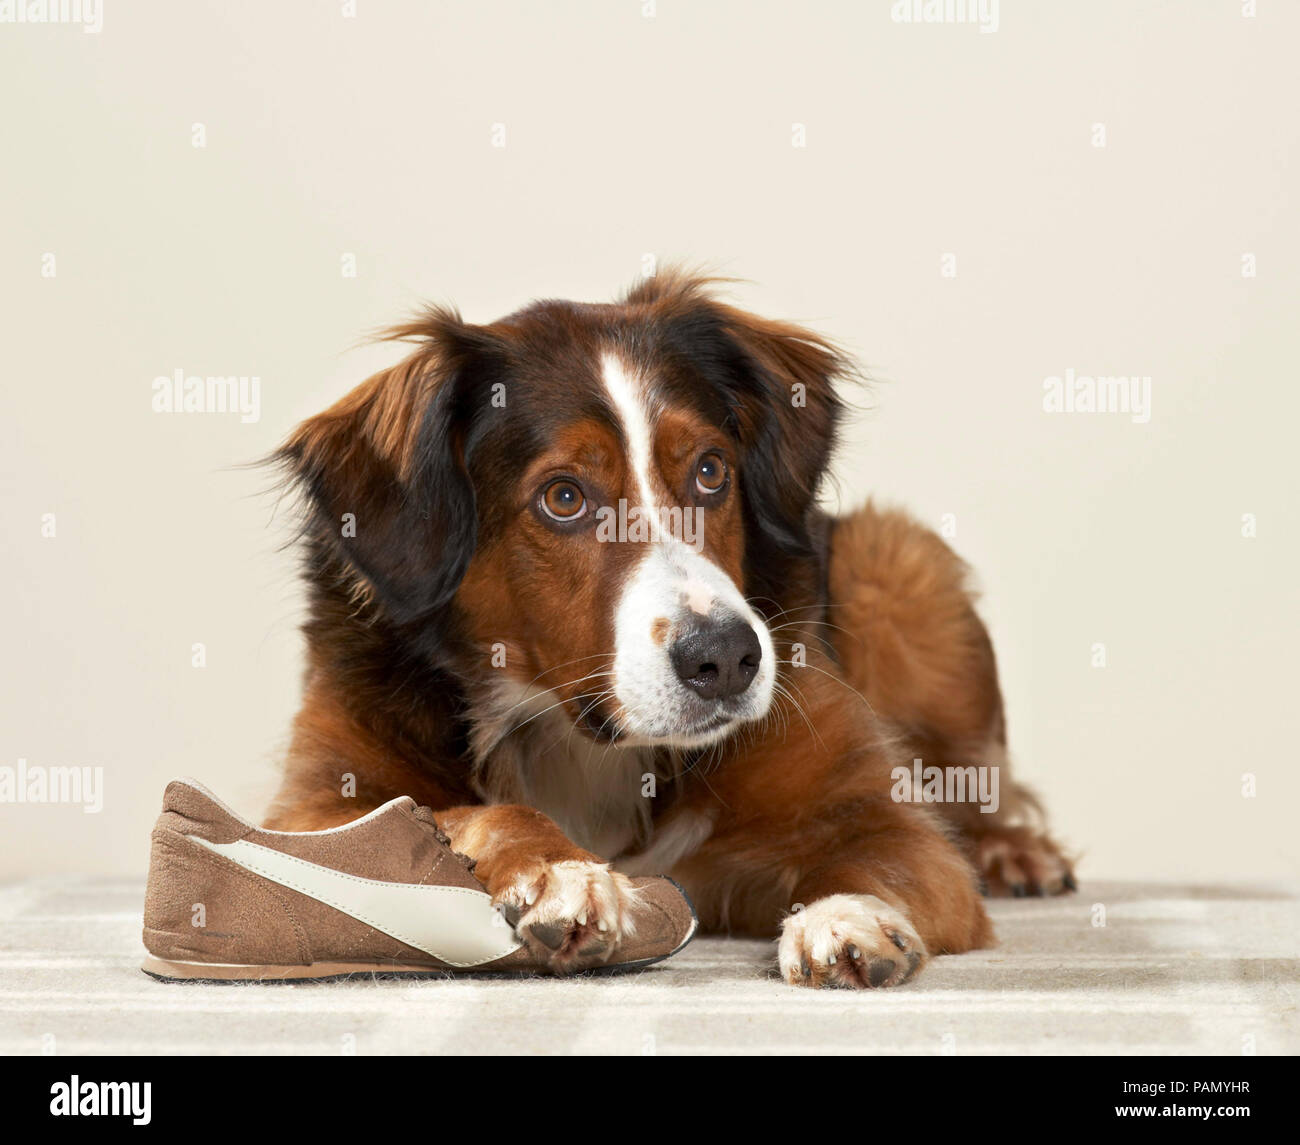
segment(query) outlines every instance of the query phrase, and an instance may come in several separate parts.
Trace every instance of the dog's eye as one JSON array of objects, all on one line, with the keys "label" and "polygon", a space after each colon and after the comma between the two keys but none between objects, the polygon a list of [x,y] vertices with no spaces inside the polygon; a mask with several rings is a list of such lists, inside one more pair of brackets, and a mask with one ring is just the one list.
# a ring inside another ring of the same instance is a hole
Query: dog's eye
[{"label": "dog's eye", "polygon": [[696,477],[696,484],[700,491],[707,494],[711,494],[719,492],[726,482],[727,472],[725,463],[721,457],[715,453],[707,453],[700,460],[697,466]]},{"label": "dog's eye", "polygon": [[571,480],[563,479],[552,482],[544,491],[541,500],[542,509],[552,518],[558,521],[568,522],[578,519],[586,511],[586,500],[580,487]]}]

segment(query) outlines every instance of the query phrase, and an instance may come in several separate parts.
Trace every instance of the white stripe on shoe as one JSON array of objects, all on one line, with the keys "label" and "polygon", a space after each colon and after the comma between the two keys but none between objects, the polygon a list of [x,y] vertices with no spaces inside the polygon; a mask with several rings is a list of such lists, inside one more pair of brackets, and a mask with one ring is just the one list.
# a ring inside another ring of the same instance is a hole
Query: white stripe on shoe
[{"label": "white stripe on shoe", "polygon": [[234,862],[246,870],[319,901],[452,966],[464,968],[485,964],[512,952],[521,945],[504,919],[493,907],[487,892],[459,887],[387,882],[363,878],[319,865],[246,840],[217,844],[192,835],[186,838]]}]

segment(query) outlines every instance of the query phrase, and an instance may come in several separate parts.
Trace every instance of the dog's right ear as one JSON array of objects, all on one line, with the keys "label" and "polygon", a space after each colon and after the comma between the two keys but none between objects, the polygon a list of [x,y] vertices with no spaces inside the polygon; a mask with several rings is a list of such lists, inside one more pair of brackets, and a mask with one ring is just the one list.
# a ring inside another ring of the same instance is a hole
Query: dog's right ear
[{"label": "dog's right ear", "polygon": [[388,331],[389,338],[418,341],[419,347],[401,363],[368,379],[324,412],[303,422],[271,459],[304,496],[304,533],[357,577],[390,619],[401,625],[432,618],[452,600],[473,555],[477,538],[477,508],[466,460],[475,418],[489,402],[496,347],[484,328],[465,325],[454,312],[433,307],[411,323]]}]

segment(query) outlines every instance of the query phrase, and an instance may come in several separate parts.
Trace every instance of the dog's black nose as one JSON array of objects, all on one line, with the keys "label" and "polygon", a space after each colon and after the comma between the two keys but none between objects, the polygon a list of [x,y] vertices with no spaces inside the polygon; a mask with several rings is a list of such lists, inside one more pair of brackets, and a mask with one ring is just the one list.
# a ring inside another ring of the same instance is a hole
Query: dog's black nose
[{"label": "dog's black nose", "polygon": [[762,654],[761,645],[753,628],[739,617],[718,624],[708,624],[692,629],[674,643],[670,651],[671,662],[682,683],[704,699],[723,699],[741,694],[747,689],[757,673]]}]

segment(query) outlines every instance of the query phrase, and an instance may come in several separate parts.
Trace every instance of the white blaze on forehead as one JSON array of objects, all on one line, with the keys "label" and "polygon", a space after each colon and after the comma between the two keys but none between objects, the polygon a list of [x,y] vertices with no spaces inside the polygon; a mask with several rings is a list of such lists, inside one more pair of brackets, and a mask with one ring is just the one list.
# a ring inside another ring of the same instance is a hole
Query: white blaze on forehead
[{"label": "white blaze on forehead", "polygon": [[655,508],[652,478],[653,450],[652,409],[644,381],[631,375],[625,366],[614,354],[606,353],[602,360],[602,380],[614,411],[622,427],[627,446],[629,463],[638,486],[636,503],[646,510]]},{"label": "white blaze on forehead", "polygon": [[[614,617],[613,693],[621,712],[620,729],[631,742],[669,742],[684,747],[701,746],[720,737],[736,724],[760,718],[768,711],[775,684],[775,654],[770,632],[726,572],[681,539],[670,535],[641,546],[634,566],[623,586]],[[653,638],[654,618],[667,617],[673,623],[686,619],[683,610],[708,618],[715,608],[747,621],[759,637],[762,653],[757,675],[742,699],[733,705],[732,722],[697,732],[688,729],[700,723],[699,699],[683,686],[672,664],[669,650]],[[631,475],[626,497],[645,512],[658,512],[653,442],[657,405],[650,380],[610,351],[602,355],[601,378],[612,410],[622,430]],[[669,486],[662,481],[657,484],[667,492]]]}]

